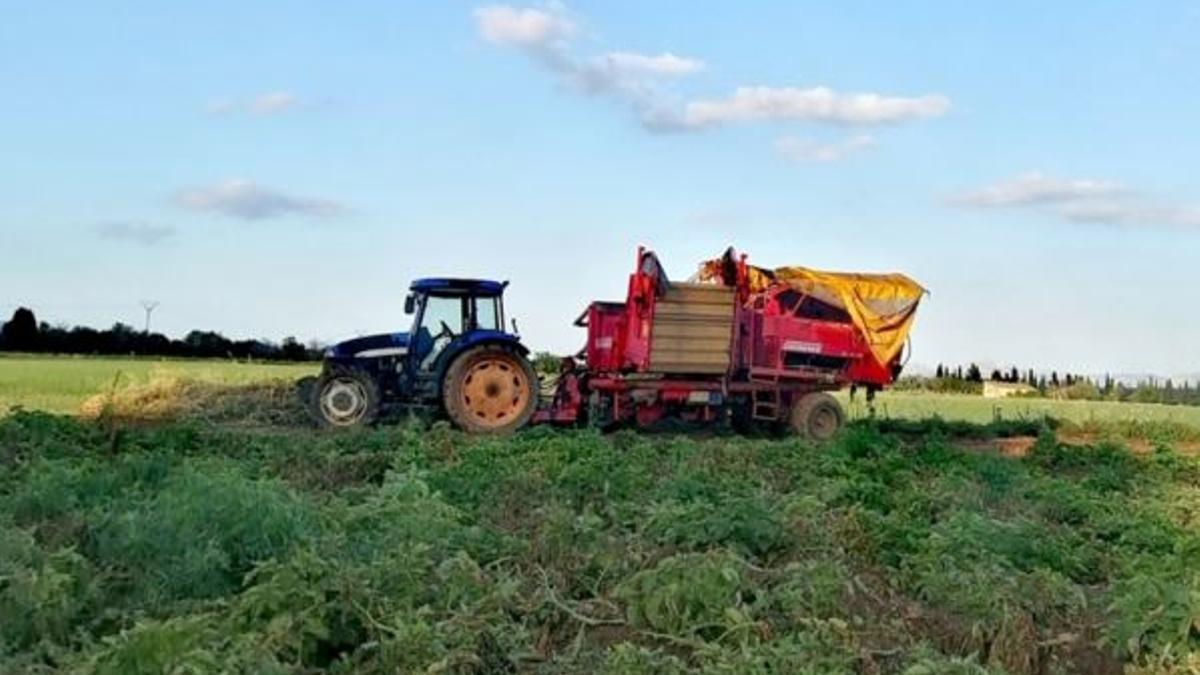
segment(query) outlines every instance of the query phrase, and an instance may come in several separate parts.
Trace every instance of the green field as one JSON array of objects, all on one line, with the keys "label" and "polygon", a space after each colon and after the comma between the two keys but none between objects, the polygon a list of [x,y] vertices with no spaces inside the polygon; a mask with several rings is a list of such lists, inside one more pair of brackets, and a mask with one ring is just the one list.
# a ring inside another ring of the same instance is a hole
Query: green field
[{"label": "green field", "polygon": [[[1172,422],[1200,428],[1200,407],[1102,401],[1081,401],[1021,398],[990,399],[979,396],[905,391],[907,392],[881,392],[876,399],[876,414],[885,418],[920,419],[938,416],[944,419],[983,423],[998,420],[1038,419],[1047,416],[1076,423],[1137,421],[1142,422]],[[850,417],[860,417],[867,414],[866,406],[860,397],[852,404],[846,403]]]},{"label": "green field", "polygon": [[237,385],[281,379],[293,380],[304,375],[314,374],[320,366],[314,364],[281,364],[202,360],[172,360],[143,358],[0,356],[0,413],[16,405],[27,409],[69,414],[78,412],[80,405],[89,397],[110,391],[116,382],[117,388],[144,385],[155,377],[189,379],[212,384]]},{"label": "green field", "polygon": [[[0,358],[0,397],[27,410],[0,415],[0,673],[85,675],[386,673],[635,675],[940,674],[1196,673],[1200,668],[1200,457],[1171,450],[1172,441],[1145,443],[1134,453],[1120,441],[1084,434],[1065,444],[1041,422],[1043,412],[1086,424],[1197,424],[1193,409],[890,393],[881,396],[875,421],[856,402],[853,423],[831,443],[819,445],[793,438],[531,429],[506,439],[468,437],[441,424],[400,423],[353,433],[320,433],[308,426],[290,386],[265,386],[314,372],[315,366],[120,359]],[[118,371],[123,377],[98,421],[75,415],[87,397],[109,390]],[[1027,436],[1020,457],[994,452],[994,438],[1014,431]],[[170,416],[137,415],[152,405]],[[961,423],[913,421],[933,415]]]},{"label": "green field", "polygon": [[1200,664],[1200,533],[1194,524],[1200,496],[1200,460],[1169,451],[1135,455],[1119,445],[1062,446],[1045,434],[1023,459],[957,449],[953,435],[895,436],[860,421],[826,446],[793,440],[531,430],[509,439],[469,438],[446,428],[399,425],[347,434],[241,431],[187,421],[117,429],[69,417],[20,412],[0,419],[0,672],[110,675],[387,673],[683,675],[893,673],[906,675],[1012,673],[1192,673]]},{"label": "green field", "polygon": [[[280,364],[201,360],[163,360],[140,358],[119,358],[0,356],[0,412],[18,405],[26,409],[68,414],[76,413],[87,398],[110,391],[116,380],[118,388],[137,387],[157,378],[171,378],[220,385],[240,385],[273,381],[290,381],[317,372],[317,364]],[[947,420],[986,423],[996,420],[1037,419],[1047,416],[1076,423],[1101,422],[1172,422],[1200,429],[1200,407],[1108,402],[1070,401],[1039,399],[987,399],[976,396],[914,392],[882,392],[877,399],[876,414],[884,418],[921,419],[937,416]],[[866,416],[868,411],[861,397],[851,404],[844,392],[842,398],[852,419]]]}]

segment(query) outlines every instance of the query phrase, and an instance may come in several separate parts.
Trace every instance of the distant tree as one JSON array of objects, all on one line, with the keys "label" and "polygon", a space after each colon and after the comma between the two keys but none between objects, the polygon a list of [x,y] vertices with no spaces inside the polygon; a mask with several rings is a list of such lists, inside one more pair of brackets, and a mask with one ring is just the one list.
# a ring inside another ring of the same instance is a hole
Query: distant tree
[{"label": "distant tree", "polygon": [[83,326],[68,327],[64,325],[37,324],[33,311],[20,307],[9,322],[0,324],[0,350],[47,352],[69,354],[124,354],[208,358],[227,358],[273,360],[277,359],[304,360],[320,358],[323,349],[319,343],[313,342],[308,348],[294,338],[288,337],[280,345],[264,340],[231,340],[217,332],[196,330],[187,334],[183,340],[173,340],[159,333],[149,333],[119,322],[105,331]]},{"label": "distant tree", "polygon": [[968,368],[966,377],[967,381],[974,382],[982,382],[982,374],[980,368],[975,363],[971,363]]},{"label": "distant tree", "polygon": [[136,353],[142,334],[135,330],[132,326],[119,322],[114,324],[104,337],[102,351],[106,353],[122,354],[127,353]]},{"label": "distant tree", "polygon": [[228,339],[218,333],[207,331],[193,330],[184,337],[183,342],[190,352],[188,356],[207,357],[222,357],[233,356],[231,348],[232,344]]},{"label": "distant tree", "polygon": [[959,380],[963,380],[963,369],[961,365],[956,367],[954,378]]},{"label": "distant tree", "polygon": [[303,345],[294,337],[289,336],[284,339],[280,347],[280,353],[283,359],[294,361],[301,361],[307,359],[307,351]]},{"label": "distant tree", "polygon": [[1020,380],[1020,374],[1016,366],[1013,366],[1009,373],[1008,381],[1012,383],[1018,383]]},{"label": "distant tree", "polygon": [[547,351],[538,351],[533,356],[532,364],[537,373],[545,375],[557,374],[561,372],[563,361],[563,357]]},{"label": "distant tree", "polygon": [[1058,375],[1056,371],[1052,371],[1049,382],[1050,386],[1057,388],[1060,384]]},{"label": "distant tree", "polygon": [[1032,368],[1028,371],[1027,376],[1026,383],[1032,386],[1037,386],[1038,380],[1037,376]]},{"label": "distant tree", "polygon": [[1003,380],[1003,377],[999,369],[994,369],[991,373],[989,379],[993,382],[999,382]]},{"label": "distant tree", "polygon": [[65,326],[53,326],[45,322],[39,323],[38,336],[38,341],[39,351],[54,353],[67,353],[70,351],[68,342],[69,328]]},{"label": "distant tree", "polygon": [[2,331],[5,348],[11,351],[37,351],[39,347],[39,330],[35,315],[32,310],[20,306],[13,314],[10,320],[3,326]]},{"label": "distant tree", "polygon": [[935,373],[935,378],[940,380],[945,377],[945,370],[943,365],[940,362],[937,366]]},{"label": "distant tree", "polygon": [[1129,400],[1140,403],[1156,403],[1161,402],[1161,396],[1159,392],[1151,382],[1144,382],[1137,387],[1129,396]]}]

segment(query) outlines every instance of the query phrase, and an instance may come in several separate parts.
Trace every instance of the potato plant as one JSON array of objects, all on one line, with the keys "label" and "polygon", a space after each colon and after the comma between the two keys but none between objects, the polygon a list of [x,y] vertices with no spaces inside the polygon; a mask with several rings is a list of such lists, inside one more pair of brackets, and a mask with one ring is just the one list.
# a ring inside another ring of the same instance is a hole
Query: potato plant
[{"label": "potato plant", "polygon": [[[1167,446],[1138,454],[1115,442],[1066,447],[1040,425],[857,422],[832,443],[818,446],[792,439],[530,430],[506,439],[474,439],[445,428],[404,424],[355,434],[315,434],[291,428],[242,428],[183,421],[125,427],[36,413],[16,413],[0,419],[0,673],[946,673],[1190,672],[1200,660],[1199,461]],[[1041,438],[1020,458],[980,449],[981,439],[1040,430]]]}]

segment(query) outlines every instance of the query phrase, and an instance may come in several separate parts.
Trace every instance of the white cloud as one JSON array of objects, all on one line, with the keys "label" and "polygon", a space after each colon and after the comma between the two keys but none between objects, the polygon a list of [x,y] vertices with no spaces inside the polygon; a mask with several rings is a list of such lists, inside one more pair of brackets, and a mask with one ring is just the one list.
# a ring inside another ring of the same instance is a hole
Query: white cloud
[{"label": "white cloud", "polygon": [[1088,198],[1109,197],[1128,191],[1118,183],[1092,179],[1070,179],[1058,178],[1035,171],[986,186],[980,189],[953,197],[951,201],[959,205],[983,207],[999,207],[1062,203]]},{"label": "white cloud", "polygon": [[211,100],[207,103],[205,108],[208,113],[216,115],[222,115],[243,112],[264,116],[271,115],[300,108],[305,105],[304,101],[294,94],[286,91],[273,91],[261,93],[245,100],[231,98],[220,98]]},{"label": "white cloud", "polygon": [[775,144],[775,149],[782,155],[792,160],[800,162],[830,162],[842,159],[849,155],[874,146],[876,143],[873,137],[868,135],[856,135],[839,142],[830,143],[817,141],[812,139],[787,136],[779,138]]},{"label": "white cloud", "polygon": [[1069,222],[1082,223],[1137,226],[1158,225],[1185,227],[1200,227],[1200,208],[1148,203],[1144,201],[1114,201],[1110,202],[1082,203],[1067,204],[1059,210],[1059,214]]},{"label": "white cloud", "polygon": [[636,74],[670,76],[679,76],[691,74],[704,69],[705,65],[701,60],[678,56],[669,52],[653,56],[630,52],[612,52],[597,59],[599,66],[615,72],[622,72]]},{"label": "white cloud", "polygon": [[227,98],[209,100],[205,107],[206,111],[211,114],[227,114],[235,111],[238,106],[237,102]]},{"label": "white cloud", "polygon": [[547,9],[517,8],[506,5],[495,5],[475,9],[474,14],[480,34],[487,40],[496,44],[520,46],[530,48],[542,48],[554,42],[568,38],[575,33],[576,28],[573,22],[566,18],[556,6],[548,6]]},{"label": "white cloud", "polygon": [[961,206],[980,208],[1015,208],[1022,207],[1035,209],[1072,223],[1143,226],[1200,227],[1200,208],[1166,203],[1116,182],[1096,179],[1071,179],[1054,177],[1035,171],[952,197],[950,203]]},{"label": "white cloud", "polygon": [[839,93],[827,87],[800,88],[790,87],[749,86],[737,88],[732,96],[724,99],[692,101],[686,105],[681,120],[681,126],[690,130],[727,124],[760,121],[809,121],[846,124],[870,125],[941,116],[951,108],[949,99],[940,95],[913,97],[886,96],[873,93]]},{"label": "white cloud", "polygon": [[578,31],[576,24],[566,17],[564,8],[558,4],[549,4],[539,8],[517,8],[506,5],[487,6],[475,10],[474,15],[480,36],[491,43],[518,49],[529,57],[538,66],[550,72],[563,84],[578,93],[609,98],[629,107],[641,119],[646,120],[658,115],[665,106],[660,81],[693,73],[704,67],[701,61],[666,52],[656,55],[649,55],[626,51],[616,51],[590,59],[580,57],[573,53],[573,39]]},{"label": "white cloud", "polygon": [[[584,94],[612,98],[630,109],[644,128],[652,132],[694,131],[738,123],[765,122],[810,122],[849,125],[875,125],[942,116],[952,107],[949,98],[938,94],[911,97],[882,95],[875,93],[842,93],[827,87],[800,88],[796,87],[740,86],[727,98],[693,100],[683,103],[665,87],[668,80],[698,73],[706,68],[704,61],[665,51],[655,55],[618,50],[590,58],[581,58],[574,53],[577,24],[567,17],[563,5],[551,3],[538,7],[519,8],[508,5],[482,6],[473,12],[480,36],[488,42],[518,49],[572,90]],[[866,146],[860,141],[835,147],[802,146],[799,141],[784,141],[780,151],[799,159],[827,161]]]},{"label": "white cloud", "polygon": [[245,220],[259,220],[294,215],[308,217],[326,217],[336,215],[344,211],[344,206],[334,201],[325,199],[293,196],[243,180],[230,180],[218,184],[181,190],[176,196],[175,202],[183,208],[198,211],[208,211]]},{"label": "white cloud", "polygon": [[295,107],[300,103],[296,96],[288,92],[277,91],[264,93],[257,96],[249,103],[249,110],[255,114],[265,115],[278,113]]},{"label": "white cloud", "polygon": [[173,226],[159,225],[137,221],[112,221],[97,225],[94,230],[100,237],[114,240],[131,242],[147,246],[153,246],[175,236],[177,232]]}]

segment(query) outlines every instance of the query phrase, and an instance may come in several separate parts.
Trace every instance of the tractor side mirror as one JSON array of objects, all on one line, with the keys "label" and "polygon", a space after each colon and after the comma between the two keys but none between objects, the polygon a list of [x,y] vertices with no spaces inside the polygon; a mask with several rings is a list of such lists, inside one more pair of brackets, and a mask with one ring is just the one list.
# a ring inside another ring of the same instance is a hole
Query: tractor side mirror
[{"label": "tractor side mirror", "polygon": [[415,312],[416,304],[416,298],[414,294],[410,294],[406,296],[404,306],[404,310],[405,314],[411,315]]}]

